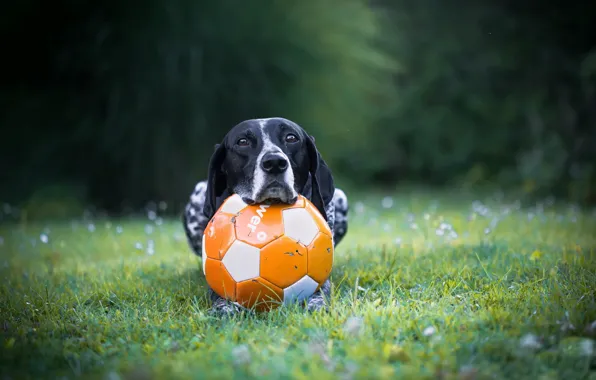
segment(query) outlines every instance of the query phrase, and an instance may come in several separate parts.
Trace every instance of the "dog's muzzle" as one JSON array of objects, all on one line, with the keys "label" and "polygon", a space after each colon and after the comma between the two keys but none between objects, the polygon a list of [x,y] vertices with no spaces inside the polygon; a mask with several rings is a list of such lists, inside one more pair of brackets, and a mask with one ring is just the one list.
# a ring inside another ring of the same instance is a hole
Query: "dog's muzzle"
[{"label": "dog's muzzle", "polygon": [[259,165],[264,175],[263,181],[261,182],[261,186],[254,195],[254,199],[246,199],[245,202],[249,204],[260,203],[278,203],[293,204],[297,199],[297,195],[293,188],[293,176],[291,172],[290,162],[284,154],[277,152],[269,152],[264,154]]}]

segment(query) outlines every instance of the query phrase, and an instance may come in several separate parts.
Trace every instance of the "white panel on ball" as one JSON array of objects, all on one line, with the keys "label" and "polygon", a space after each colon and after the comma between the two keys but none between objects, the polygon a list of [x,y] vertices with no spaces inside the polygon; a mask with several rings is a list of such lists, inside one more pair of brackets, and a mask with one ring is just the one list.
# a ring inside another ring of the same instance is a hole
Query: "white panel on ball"
[{"label": "white panel on ball", "polygon": [[318,286],[317,282],[307,275],[306,275],[292,285],[284,289],[284,304],[288,304],[305,300],[309,298],[316,290]]},{"label": "white panel on ball", "polygon": [[319,231],[318,227],[312,217],[306,209],[302,208],[291,209],[283,210],[283,222],[285,235],[305,245],[309,245],[314,239]]},{"label": "white panel on ball", "polygon": [[228,198],[221,207],[220,211],[231,214],[236,214],[246,207],[247,207],[247,205],[241,198],[238,194],[234,194],[234,195]]},{"label": "white panel on ball", "polygon": [[238,282],[254,278],[259,276],[260,262],[260,249],[240,241],[236,239],[227,251],[222,261],[227,270],[235,281]]},{"label": "white panel on ball", "polygon": [[203,234],[202,239],[202,266],[204,275],[206,273],[205,269],[207,256],[206,254],[205,245],[205,234]]}]

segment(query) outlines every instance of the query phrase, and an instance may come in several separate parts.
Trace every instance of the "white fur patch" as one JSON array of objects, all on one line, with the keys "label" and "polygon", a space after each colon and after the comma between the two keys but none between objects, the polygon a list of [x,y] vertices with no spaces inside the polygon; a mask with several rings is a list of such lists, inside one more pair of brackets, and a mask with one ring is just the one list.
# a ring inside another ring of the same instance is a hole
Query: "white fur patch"
[{"label": "white fur patch", "polygon": [[257,158],[253,176],[253,180],[252,199],[256,201],[256,196],[264,189],[266,174],[261,167],[263,156],[268,153],[277,153],[287,160],[289,169],[284,172],[284,181],[286,185],[291,191],[294,198],[297,195],[294,189],[294,177],[292,168],[288,157],[279,147],[272,143],[268,135],[265,131],[266,122],[270,119],[258,119],[263,145],[262,149]]}]

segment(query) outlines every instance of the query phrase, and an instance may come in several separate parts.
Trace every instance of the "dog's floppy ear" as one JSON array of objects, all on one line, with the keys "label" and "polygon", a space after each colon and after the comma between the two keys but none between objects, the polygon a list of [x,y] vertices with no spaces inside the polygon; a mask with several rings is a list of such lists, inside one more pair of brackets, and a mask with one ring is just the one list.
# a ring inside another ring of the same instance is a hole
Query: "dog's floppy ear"
[{"label": "dog's floppy ear", "polygon": [[309,160],[309,171],[311,175],[312,187],[311,201],[317,208],[325,219],[327,220],[325,205],[332,201],[335,189],[332,174],[330,170],[321,156],[316,147],[312,136],[307,136],[306,143]]},{"label": "dog's floppy ear", "polygon": [[226,177],[222,167],[225,157],[226,150],[223,144],[215,144],[215,150],[210,159],[208,171],[208,175],[207,188],[205,196],[204,215],[211,218],[217,209],[217,197],[221,196],[225,190],[227,185]]}]

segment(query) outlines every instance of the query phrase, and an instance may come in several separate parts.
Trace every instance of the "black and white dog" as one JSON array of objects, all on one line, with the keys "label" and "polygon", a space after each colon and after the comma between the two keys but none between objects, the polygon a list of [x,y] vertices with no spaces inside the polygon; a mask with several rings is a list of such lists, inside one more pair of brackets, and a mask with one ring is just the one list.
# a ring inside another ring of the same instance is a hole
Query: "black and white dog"
[{"label": "black and white dog", "polygon": [[[196,255],[201,256],[203,231],[211,218],[225,200],[232,194],[238,194],[248,204],[271,202],[291,204],[296,201],[298,194],[305,196],[313,203],[325,218],[333,233],[334,247],[342,240],[347,231],[348,201],[344,192],[335,186],[331,172],[315,146],[314,138],[296,123],[283,118],[248,119],[233,127],[225,136],[222,143],[215,146],[215,151],[210,160],[207,179],[197,183],[183,214],[183,223],[189,244]],[[324,308],[331,292],[331,284],[328,279],[321,289],[308,299],[307,308],[312,311]],[[240,310],[239,306],[218,296],[213,290],[208,289],[212,303],[212,312],[228,314]]]}]

